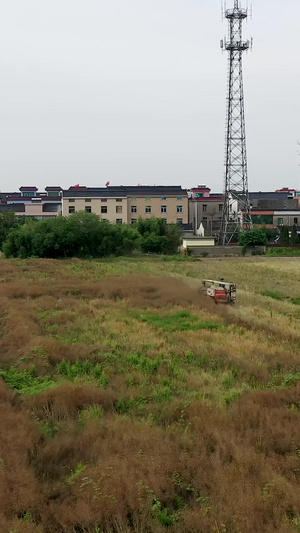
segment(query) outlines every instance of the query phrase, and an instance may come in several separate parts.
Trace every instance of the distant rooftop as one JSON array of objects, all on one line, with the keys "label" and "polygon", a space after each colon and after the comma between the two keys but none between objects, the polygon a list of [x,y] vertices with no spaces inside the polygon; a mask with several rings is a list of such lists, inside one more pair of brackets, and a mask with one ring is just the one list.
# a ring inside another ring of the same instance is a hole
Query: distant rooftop
[{"label": "distant rooftop", "polygon": [[291,199],[295,196],[291,197],[292,193],[290,191],[284,190],[286,191],[266,192],[258,191],[260,192],[249,192],[249,198],[254,200],[255,199],[278,199],[287,198]]},{"label": "distant rooftop", "polygon": [[93,197],[122,197],[124,198],[130,196],[171,196],[187,196],[187,191],[180,186],[109,186],[107,187],[93,188],[73,187],[63,191],[63,197],[86,197],[84,196]]}]

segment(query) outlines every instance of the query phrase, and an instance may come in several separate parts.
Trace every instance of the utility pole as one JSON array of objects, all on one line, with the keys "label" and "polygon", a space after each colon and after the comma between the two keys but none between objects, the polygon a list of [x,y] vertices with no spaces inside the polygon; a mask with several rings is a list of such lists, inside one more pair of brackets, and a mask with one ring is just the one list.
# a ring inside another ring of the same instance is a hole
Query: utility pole
[{"label": "utility pole", "polygon": [[243,53],[252,47],[252,39],[244,42],[242,34],[243,22],[248,18],[248,9],[241,8],[239,1],[234,0],[234,9],[225,9],[225,16],[228,21],[229,31],[228,42],[226,38],[220,42],[222,50],[228,51],[229,63],[226,127],[225,182],[225,194],[223,214],[219,237],[219,243],[223,245],[229,244],[235,240],[242,229],[252,229],[251,210],[249,198],[245,126],[242,60]]}]

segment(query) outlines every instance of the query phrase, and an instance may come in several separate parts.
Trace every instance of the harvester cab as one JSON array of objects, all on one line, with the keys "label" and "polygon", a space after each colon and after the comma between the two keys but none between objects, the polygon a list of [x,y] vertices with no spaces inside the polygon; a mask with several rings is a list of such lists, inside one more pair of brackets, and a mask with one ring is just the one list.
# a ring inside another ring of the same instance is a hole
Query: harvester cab
[{"label": "harvester cab", "polygon": [[236,302],[236,286],[235,284],[223,281],[209,280],[205,279],[203,282],[204,289],[206,292],[207,296],[211,297],[216,303],[223,303],[230,304]]}]

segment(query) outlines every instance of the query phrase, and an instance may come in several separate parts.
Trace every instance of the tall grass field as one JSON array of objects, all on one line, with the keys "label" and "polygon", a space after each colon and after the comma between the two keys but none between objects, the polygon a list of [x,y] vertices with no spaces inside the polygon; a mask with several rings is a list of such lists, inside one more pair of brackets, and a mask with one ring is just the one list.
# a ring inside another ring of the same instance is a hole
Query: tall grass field
[{"label": "tall grass field", "polygon": [[[294,533],[300,529],[300,259],[263,257],[194,260],[187,258],[140,257],[89,261],[73,260],[0,260],[0,531],[4,533],[205,533]],[[238,285],[237,303],[233,306],[217,305],[201,291],[202,280],[222,278]]]}]

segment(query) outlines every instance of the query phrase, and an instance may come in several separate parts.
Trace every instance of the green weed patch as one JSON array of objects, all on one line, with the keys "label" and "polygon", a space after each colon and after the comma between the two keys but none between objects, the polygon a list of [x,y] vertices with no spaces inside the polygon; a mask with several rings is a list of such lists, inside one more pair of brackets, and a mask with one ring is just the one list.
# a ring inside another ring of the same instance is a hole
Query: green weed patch
[{"label": "green weed patch", "polygon": [[294,248],[278,247],[275,247],[271,248],[267,248],[266,253],[267,256],[278,257],[299,257],[300,255],[300,248]]},{"label": "green weed patch", "polygon": [[103,386],[107,386],[108,381],[102,368],[100,364],[95,364],[91,361],[87,360],[79,360],[75,362],[63,361],[59,364],[57,369],[59,374],[66,377],[71,381],[77,380],[76,378],[84,376],[90,376],[94,378],[99,384]]},{"label": "green weed patch", "polygon": [[152,359],[143,355],[139,353],[137,354],[129,355],[128,360],[133,366],[142,371],[148,373],[153,374],[157,373],[157,372],[162,361],[162,358],[158,358]]},{"label": "green weed patch", "polygon": [[300,372],[295,372],[297,373],[291,373],[283,377],[283,385],[286,386],[295,386],[300,380]]},{"label": "green weed patch", "polygon": [[19,393],[24,395],[29,394],[36,394],[44,391],[56,386],[58,384],[50,377],[44,377],[37,376],[34,369],[30,370],[24,370],[22,371],[15,368],[11,368],[7,370],[0,370],[0,375],[7,384],[13,389]]},{"label": "green weed patch", "polygon": [[278,300],[281,300],[286,298],[282,293],[275,291],[265,291],[261,293],[263,294],[261,295],[268,297]]},{"label": "green weed patch", "polygon": [[291,298],[287,296],[285,296],[281,293],[276,291],[266,291],[262,292],[262,295],[268,297],[278,300],[286,300],[290,302],[294,305],[300,305],[300,297],[297,297]]},{"label": "green weed patch", "polygon": [[221,324],[209,321],[203,321],[197,317],[193,316],[188,312],[181,312],[171,315],[162,315],[154,313],[143,313],[135,314],[136,319],[142,322],[146,322],[150,324],[155,327],[161,328],[165,330],[172,331],[194,331],[206,329],[211,330],[218,330],[225,327],[223,324]]}]

